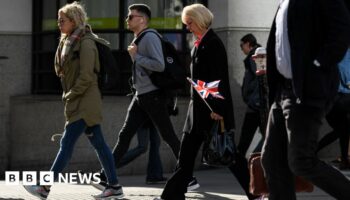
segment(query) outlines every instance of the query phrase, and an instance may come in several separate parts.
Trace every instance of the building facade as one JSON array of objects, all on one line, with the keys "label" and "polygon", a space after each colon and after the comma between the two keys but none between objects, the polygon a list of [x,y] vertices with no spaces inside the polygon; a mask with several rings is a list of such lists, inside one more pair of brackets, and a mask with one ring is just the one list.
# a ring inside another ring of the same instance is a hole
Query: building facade
[{"label": "building facade", "polygon": [[[53,161],[59,146],[59,140],[51,141],[51,135],[62,132],[64,123],[63,108],[60,95],[61,91],[59,81],[55,76],[53,68],[53,57],[58,43],[59,33],[57,27],[57,10],[70,0],[2,0],[0,10],[0,81],[1,85],[0,100],[0,152],[0,174],[7,170],[47,170]],[[239,137],[241,124],[245,106],[242,102],[240,88],[244,71],[243,62],[244,56],[240,49],[240,38],[247,33],[253,33],[261,45],[265,46],[270,26],[276,10],[278,1],[270,0],[261,1],[257,0],[246,1],[242,0],[144,0],[137,1],[130,0],[80,0],[85,4],[91,24],[95,33],[111,42],[112,49],[118,65],[117,82],[113,87],[104,91],[104,121],[102,125],[106,140],[111,147],[116,143],[118,132],[122,125],[130,98],[125,96],[129,92],[128,79],[131,74],[131,62],[126,49],[133,37],[132,33],[126,30],[124,19],[127,14],[127,6],[133,3],[146,3],[152,8],[152,16],[151,27],[155,28],[165,37],[172,42],[180,52],[184,62],[188,64],[189,53],[192,46],[193,39],[191,34],[185,28],[181,22],[181,11],[184,6],[196,2],[204,3],[214,14],[214,22],[212,26],[225,43],[228,55],[230,83],[233,96],[237,129],[235,138]],[[83,169],[98,169],[99,165],[94,152],[86,138],[82,137],[78,143],[68,170]],[[188,101],[188,92],[184,90],[179,101],[180,115],[172,119],[177,133],[180,138]],[[119,173],[144,173],[147,164],[145,155],[127,167],[120,170]],[[170,150],[166,145],[162,145],[162,161],[166,171],[171,171],[175,165],[175,159],[164,159],[171,154]]]}]

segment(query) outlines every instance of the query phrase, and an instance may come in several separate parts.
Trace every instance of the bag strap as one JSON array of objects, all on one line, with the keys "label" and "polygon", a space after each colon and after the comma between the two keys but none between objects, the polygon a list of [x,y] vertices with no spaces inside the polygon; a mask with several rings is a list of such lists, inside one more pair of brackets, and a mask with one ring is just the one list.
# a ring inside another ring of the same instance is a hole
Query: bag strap
[{"label": "bag strap", "polygon": [[[162,48],[162,52],[163,50],[163,43],[162,39],[163,40],[161,36],[156,32],[148,28],[146,29],[137,37],[133,43],[137,45],[138,45],[138,44],[146,34],[147,33],[155,33],[153,34],[157,35],[161,42]],[[150,72],[147,70],[144,71],[146,72],[149,77],[152,72],[151,70]]]},{"label": "bag strap", "polygon": [[137,46],[138,44],[141,40],[146,34],[147,33],[151,32],[152,33],[153,33],[158,36],[158,37],[161,41],[161,43],[163,38],[156,32],[152,30],[148,29],[145,30],[138,36],[134,42]]}]

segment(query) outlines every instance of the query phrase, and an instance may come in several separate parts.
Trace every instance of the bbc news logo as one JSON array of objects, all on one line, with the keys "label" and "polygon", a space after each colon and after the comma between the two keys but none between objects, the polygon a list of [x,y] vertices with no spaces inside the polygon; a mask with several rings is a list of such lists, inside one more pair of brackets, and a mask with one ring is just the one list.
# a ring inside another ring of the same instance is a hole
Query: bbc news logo
[{"label": "bbc news logo", "polygon": [[[55,181],[54,178],[54,173],[51,171],[41,171],[37,173],[36,171],[23,171],[22,174],[18,171],[6,171],[5,174],[5,184],[8,185],[19,185],[21,179],[23,185],[36,185],[40,182],[40,185],[53,185]],[[100,175],[99,173],[83,173],[85,174],[77,173],[59,173],[57,178],[57,182],[59,183],[76,184],[97,184],[101,182]],[[22,175],[22,179],[21,176],[19,175]]]}]

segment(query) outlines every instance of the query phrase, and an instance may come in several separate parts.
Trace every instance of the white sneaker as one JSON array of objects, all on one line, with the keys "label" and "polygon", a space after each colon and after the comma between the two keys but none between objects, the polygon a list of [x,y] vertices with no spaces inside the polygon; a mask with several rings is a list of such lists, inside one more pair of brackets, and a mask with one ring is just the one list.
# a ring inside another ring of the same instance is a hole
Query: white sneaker
[{"label": "white sneaker", "polygon": [[122,186],[118,185],[119,186],[107,186],[101,194],[97,195],[93,195],[93,197],[97,200],[103,200],[118,199],[122,199],[124,196],[123,189],[122,191]]},{"label": "white sneaker", "polygon": [[189,183],[187,187],[187,191],[192,191],[199,188],[200,186],[196,178],[194,176],[191,181]]},{"label": "white sneaker", "polygon": [[34,196],[35,196],[41,199],[46,199],[50,191],[50,190],[45,187],[46,186],[34,185],[24,185],[25,190]]}]

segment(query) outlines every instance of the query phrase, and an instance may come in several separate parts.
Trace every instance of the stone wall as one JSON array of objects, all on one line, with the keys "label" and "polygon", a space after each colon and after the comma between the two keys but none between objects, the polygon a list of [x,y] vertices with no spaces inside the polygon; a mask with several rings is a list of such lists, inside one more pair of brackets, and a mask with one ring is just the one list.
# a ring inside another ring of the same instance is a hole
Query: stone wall
[{"label": "stone wall", "polygon": [[[8,137],[11,135],[10,128],[10,122],[9,118],[10,114],[10,97],[15,95],[24,94],[30,94],[31,82],[31,64],[32,60],[31,53],[31,35],[14,35],[0,34],[0,56],[6,57],[6,59],[0,59],[0,129],[0,172],[1,172],[8,168],[9,147],[11,144]],[[0,177],[3,177],[3,173],[1,173]],[[18,123],[17,126],[21,126]]]},{"label": "stone wall", "polygon": [[[10,147],[9,169],[14,170],[48,170],[54,160],[59,147],[60,136],[54,142],[50,140],[52,135],[63,131],[64,124],[63,109],[63,105],[60,100],[60,96],[37,96],[32,95],[28,96],[19,96],[11,98],[11,112],[10,123],[11,127],[9,139]],[[105,96],[103,100],[103,112],[104,120],[102,124],[105,139],[111,149],[112,149],[117,141],[118,134],[123,124],[130,98],[128,97],[115,97]],[[94,171],[101,168],[93,148],[89,143],[86,137],[82,135],[76,144],[73,156],[66,170],[73,171],[80,169],[90,171]],[[142,174],[146,172],[148,157],[148,151],[146,153],[127,166],[118,170],[118,174]],[[172,118],[175,131],[179,139],[181,139],[183,125],[187,110],[188,98],[180,98],[178,103],[179,109],[179,115]],[[169,147],[162,141],[160,150],[164,171],[169,172],[175,168],[176,161]],[[138,144],[135,137],[130,146],[132,147]]]}]

